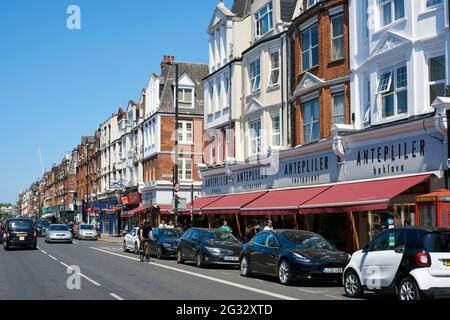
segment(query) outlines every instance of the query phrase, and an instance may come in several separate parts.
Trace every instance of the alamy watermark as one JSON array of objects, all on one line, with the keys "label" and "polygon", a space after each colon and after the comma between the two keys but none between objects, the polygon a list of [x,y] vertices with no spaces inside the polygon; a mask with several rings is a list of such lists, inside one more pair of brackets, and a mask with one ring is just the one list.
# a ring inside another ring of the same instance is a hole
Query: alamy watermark
[{"label": "alamy watermark", "polygon": [[79,266],[73,265],[67,267],[66,274],[69,274],[69,277],[67,278],[66,285],[68,290],[81,290],[81,270]]},{"label": "alamy watermark", "polygon": [[66,21],[66,25],[69,30],[81,30],[81,10],[79,6],[77,5],[71,5],[67,7],[66,13],[69,15]]}]

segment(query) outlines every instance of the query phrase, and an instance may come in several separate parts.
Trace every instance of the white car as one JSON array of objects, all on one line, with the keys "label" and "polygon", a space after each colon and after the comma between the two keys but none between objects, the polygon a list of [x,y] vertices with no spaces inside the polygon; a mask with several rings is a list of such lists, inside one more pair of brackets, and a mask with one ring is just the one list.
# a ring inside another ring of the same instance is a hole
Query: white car
[{"label": "white car", "polygon": [[123,245],[123,250],[124,252],[128,251],[133,252],[138,255],[139,251],[140,244],[139,237],[139,228],[133,228],[130,233],[128,233],[124,236]]},{"label": "white car", "polygon": [[98,235],[96,229],[95,231],[95,227],[89,224],[80,224],[75,234],[75,238],[81,240],[93,240],[97,241],[98,239]]},{"label": "white car", "polygon": [[67,243],[72,243],[73,241],[73,237],[71,232],[67,225],[50,225],[45,235],[45,242],[48,243],[62,242]]},{"label": "white car", "polygon": [[423,298],[444,297],[450,297],[450,230],[434,230],[415,228],[400,228],[388,230],[380,234],[368,245],[364,249],[353,254],[350,262],[344,271],[343,278],[344,289],[347,296],[353,298],[358,298],[362,296],[365,290],[382,293],[395,294],[401,300],[419,300]]}]

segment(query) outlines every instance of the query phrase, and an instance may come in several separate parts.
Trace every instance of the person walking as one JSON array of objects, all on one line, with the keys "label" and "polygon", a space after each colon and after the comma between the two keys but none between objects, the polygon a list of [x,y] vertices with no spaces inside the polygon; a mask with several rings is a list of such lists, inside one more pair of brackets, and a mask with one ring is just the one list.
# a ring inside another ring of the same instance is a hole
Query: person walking
[{"label": "person walking", "polygon": [[172,220],[170,220],[168,226],[167,224],[166,228],[173,229],[175,228]]},{"label": "person walking", "polygon": [[227,231],[228,232],[232,233],[232,230],[230,226],[229,228],[227,221],[225,220],[224,219],[223,224],[220,228],[219,226],[219,230]]},{"label": "person walking", "polygon": [[167,226],[165,220],[162,220],[162,222],[159,227],[160,229],[167,228]]}]

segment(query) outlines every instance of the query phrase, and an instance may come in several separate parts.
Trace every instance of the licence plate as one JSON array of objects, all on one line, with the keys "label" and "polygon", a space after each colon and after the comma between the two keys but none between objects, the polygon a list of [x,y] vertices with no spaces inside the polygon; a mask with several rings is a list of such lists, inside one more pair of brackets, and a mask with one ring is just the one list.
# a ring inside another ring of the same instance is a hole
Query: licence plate
[{"label": "licence plate", "polygon": [[445,266],[446,266],[450,267],[450,259],[446,259],[448,260],[444,260],[444,262]]},{"label": "licence plate", "polygon": [[19,241],[24,241],[25,239],[25,237],[19,237]]},{"label": "licence plate", "polygon": [[17,237],[25,237],[28,235],[24,234],[17,234]]},{"label": "licence plate", "polygon": [[343,268],[324,268],[323,271],[323,273],[334,274],[344,273],[343,272]]},{"label": "licence plate", "polygon": [[239,261],[239,257],[225,257],[224,260],[227,261]]}]

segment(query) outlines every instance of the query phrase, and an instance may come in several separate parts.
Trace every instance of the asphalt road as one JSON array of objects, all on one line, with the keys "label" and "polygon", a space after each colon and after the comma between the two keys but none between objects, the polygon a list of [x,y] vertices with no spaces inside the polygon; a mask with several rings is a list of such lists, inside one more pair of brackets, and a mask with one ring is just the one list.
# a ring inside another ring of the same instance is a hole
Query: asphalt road
[{"label": "asphalt road", "polygon": [[[212,267],[201,269],[189,264],[179,265],[173,260],[152,260],[151,264],[141,263],[136,255],[123,252],[120,244],[112,244],[101,242],[77,241],[73,244],[45,244],[41,238],[38,244],[39,250],[19,250],[5,251],[0,247],[0,300],[14,300],[18,299],[33,300],[177,300],[320,300],[343,300],[347,299],[343,294],[343,288],[331,283],[301,283],[288,287],[278,284],[275,278],[241,278],[239,268],[225,267]],[[69,276],[73,280],[73,270],[78,268],[81,274],[79,289],[69,289],[67,283]],[[365,298],[377,298],[373,294]]]}]

